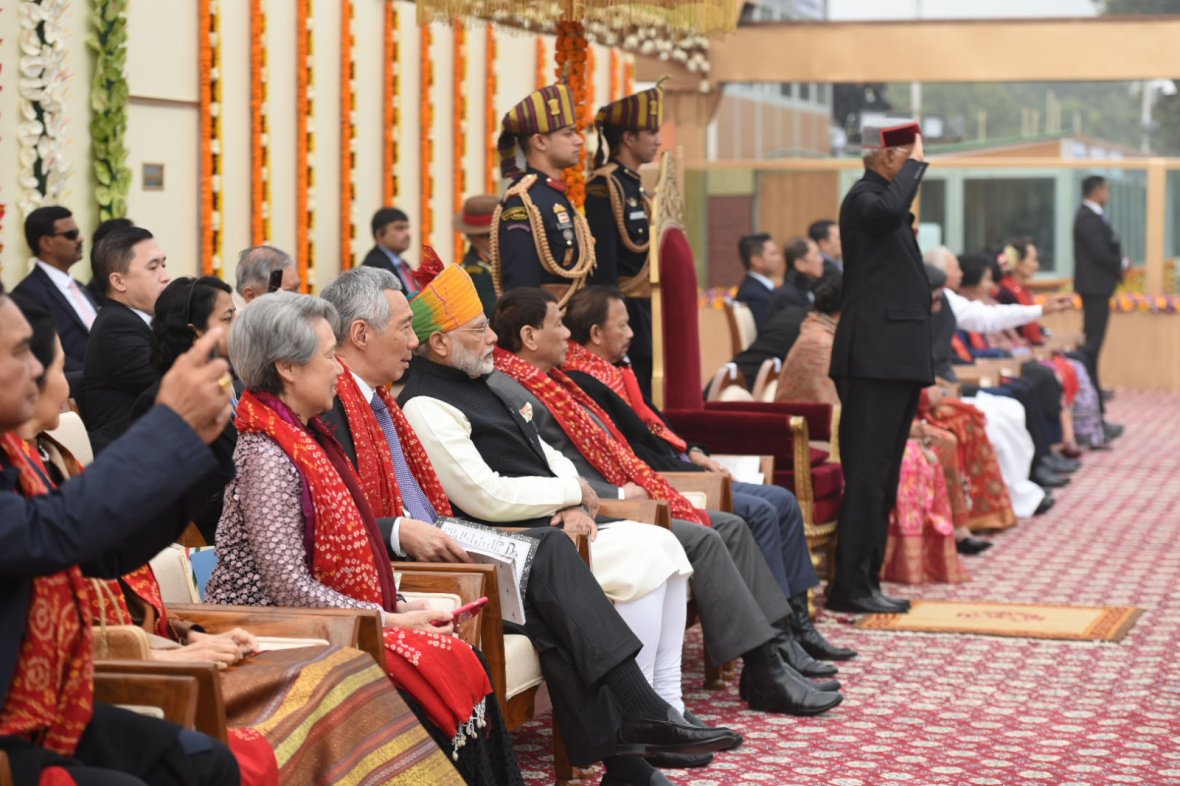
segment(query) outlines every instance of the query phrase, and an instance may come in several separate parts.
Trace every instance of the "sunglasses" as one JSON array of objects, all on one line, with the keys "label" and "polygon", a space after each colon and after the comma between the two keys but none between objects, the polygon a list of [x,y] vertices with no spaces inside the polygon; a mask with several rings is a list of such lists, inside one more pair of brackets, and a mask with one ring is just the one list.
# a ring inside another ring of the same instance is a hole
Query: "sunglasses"
[{"label": "sunglasses", "polygon": [[59,236],[64,237],[72,241],[77,240],[80,235],[80,229],[72,229],[67,231],[53,234],[55,237]]}]

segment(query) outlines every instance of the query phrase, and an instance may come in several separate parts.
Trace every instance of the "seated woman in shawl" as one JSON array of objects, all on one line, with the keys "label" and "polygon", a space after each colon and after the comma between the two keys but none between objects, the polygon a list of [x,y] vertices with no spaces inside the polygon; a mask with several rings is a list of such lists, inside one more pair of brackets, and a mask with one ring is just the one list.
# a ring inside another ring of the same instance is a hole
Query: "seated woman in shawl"
[{"label": "seated woman in shawl", "polygon": [[[1051,364],[1063,379],[1071,375],[1076,381],[1076,389],[1068,385],[1066,389],[1071,395],[1073,426],[1075,437],[1093,447],[1103,447],[1106,442],[1099,397],[1086,364],[1086,356],[1080,352],[1052,354]],[[1002,271],[995,297],[998,303],[1008,304],[1035,305],[1033,296],[1028,286],[1040,269],[1038,248],[1030,238],[1016,238],[1004,247],[999,260]],[[1048,331],[1036,321],[1018,328],[1020,334],[1033,348],[1044,345]],[[1070,455],[1077,445],[1067,446],[1066,455]]]},{"label": "seated woman in shawl", "polygon": [[520,783],[520,776],[486,670],[477,652],[451,634],[450,614],[407,603],[397,596],[385,535],[391,522],[376,519],[345,452],[319,417],[332,408],[341,366],[335,358],[337,311],[321,298],[279,292],[257,299],[241,313],[230,335],[229,354],[237,374],[247,387],[237,405],[236,478],[227,486],[223,513],[217,529],[218,563],[207,586],[208,603],[377,609],[385,621],[386,664],[391,678],[434,737],[452,755],[463,778],[474,783]]},{"label": "seated woman in shawl", "polygon": [[[249,664],[222,672],[222,688],[228,716],[228,741],[246,786],[308,783],[317,772],[331,771],[342,777],[365,777],[380,769],[393,776],[439,780],[455,773],[442,753],[367,653],[338,647],[267,653],[252,657],[259,647],[253,635],[239,628],[214,636],[167,614],[159,586],[149,564],[115,580],[91,579],[88,606],[95,624],[141,626],[152,635],[152,658],[159,661],[216,663],[224,667]],[[82,472],[81,464],[46,432],[57,428],[69,391],[64,372],[65,355],[49,314],[34,304],[21,304],[33,331],[31,350],[47,371],[37,382],[40,392],[33,416],[19,432],[35,452],[29,455],[54,486]],[[346,709],[348,717],[361,714],[380,722],[368,739],[359,741],[339,710]],[[305,722],[312,729],[300,746],[282,745]],[[392,767],[386,744],[405,750]],[[260,708],[250,701],[260,695],[267,699]]]}]

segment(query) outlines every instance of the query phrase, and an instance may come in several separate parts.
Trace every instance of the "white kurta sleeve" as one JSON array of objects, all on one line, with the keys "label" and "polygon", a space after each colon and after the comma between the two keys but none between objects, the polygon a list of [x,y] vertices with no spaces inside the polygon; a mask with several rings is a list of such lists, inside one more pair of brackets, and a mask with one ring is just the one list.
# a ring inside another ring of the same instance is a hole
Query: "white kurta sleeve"
[{"label": "white kurta sleeve", "polygon": [[485,461],[471,439],[471,423],[460,410],[440,400],[419,395],[406,403],[403,411],[425,449],[449,499],[459,508],[488,521],[509,522],[552,515],[559,510],[579,504],[583,495],[576,471],[567,459],[546,446],[546,456],[558,477],[505,477],[494,471]]},{"label": "white kurta sleeve", "polygon": [[1044,316],[1042,306],[987,304],[977,301],[973,301],[947,289],[945,293],[950,304],[959,328],[967,331],[983,333],[996,332],[1038,321]]}]

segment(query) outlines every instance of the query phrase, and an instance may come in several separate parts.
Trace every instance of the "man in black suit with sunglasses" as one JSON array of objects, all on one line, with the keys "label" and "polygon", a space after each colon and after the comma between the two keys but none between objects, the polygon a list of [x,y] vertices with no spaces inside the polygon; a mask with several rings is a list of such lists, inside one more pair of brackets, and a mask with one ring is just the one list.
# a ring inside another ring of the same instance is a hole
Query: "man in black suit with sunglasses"
[{"label": "man in black suit with sunglasses", "polygon": [[65,371],[82,371],[86,346],[99,306],[88,289],[69,274],[69,269],[82,258],[84,242],[76,222],[69,210],[59,206],[39,207],[30,212],[24,223],[26,241],[37,260],[27,277],[14,289],[14,293],[37,302],[53,316],[55,328],[61,340],[66,358]]}]

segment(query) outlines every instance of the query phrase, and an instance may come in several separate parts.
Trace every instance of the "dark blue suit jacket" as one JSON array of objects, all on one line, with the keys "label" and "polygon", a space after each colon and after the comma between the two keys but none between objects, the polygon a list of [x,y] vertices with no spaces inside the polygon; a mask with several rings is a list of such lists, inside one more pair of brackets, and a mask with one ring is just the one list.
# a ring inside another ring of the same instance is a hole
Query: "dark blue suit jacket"
[{"label": "dark blue suit jacket", "polygon": [[[71,304],[40,266],[34,266],[33,270],[18,285],[12,292],[26,297],[40,304],[52,315],[57,333],[61,340],[66,358],[65,371],[70,372],[83,370],[85,351],[90,332],[79,317]],[[79,289],[98,313],[99,307],[88,288],[78,282]]]},{"label": "dark blue suit jacket", "polygon": [[44,496],[27,498],[18,493],[18,473],[0,452],[0,707],[4,703],[12,680],[24,634],[33,579],[80,564],[86,576],[114,579],[138,568],[181,534],[195,509],[204,504],[218,486],[223,487],[233,475],[232,457],[209,448],[174,411],[158,405],[90,465],[85,473]]},{"label": "dark blue suit jacket", "polygon": [[381,247],[374,246],[366,255],[362,263],[363,266],[369,266],[387,270],[394,273],[402,284],[404,293],[408,296],[411,292],[416,292],[419,288],[416,282],[411,279],[407,268],[405,275],[393,264],[388,255]]},{"label": "dark blue suit jacket", "polygon": [[766,319],[772,292],[761,282],[751,276],[747,275],[740,284],[735,299],[749,307],[753,315],[756,326],[760,331]]}]

